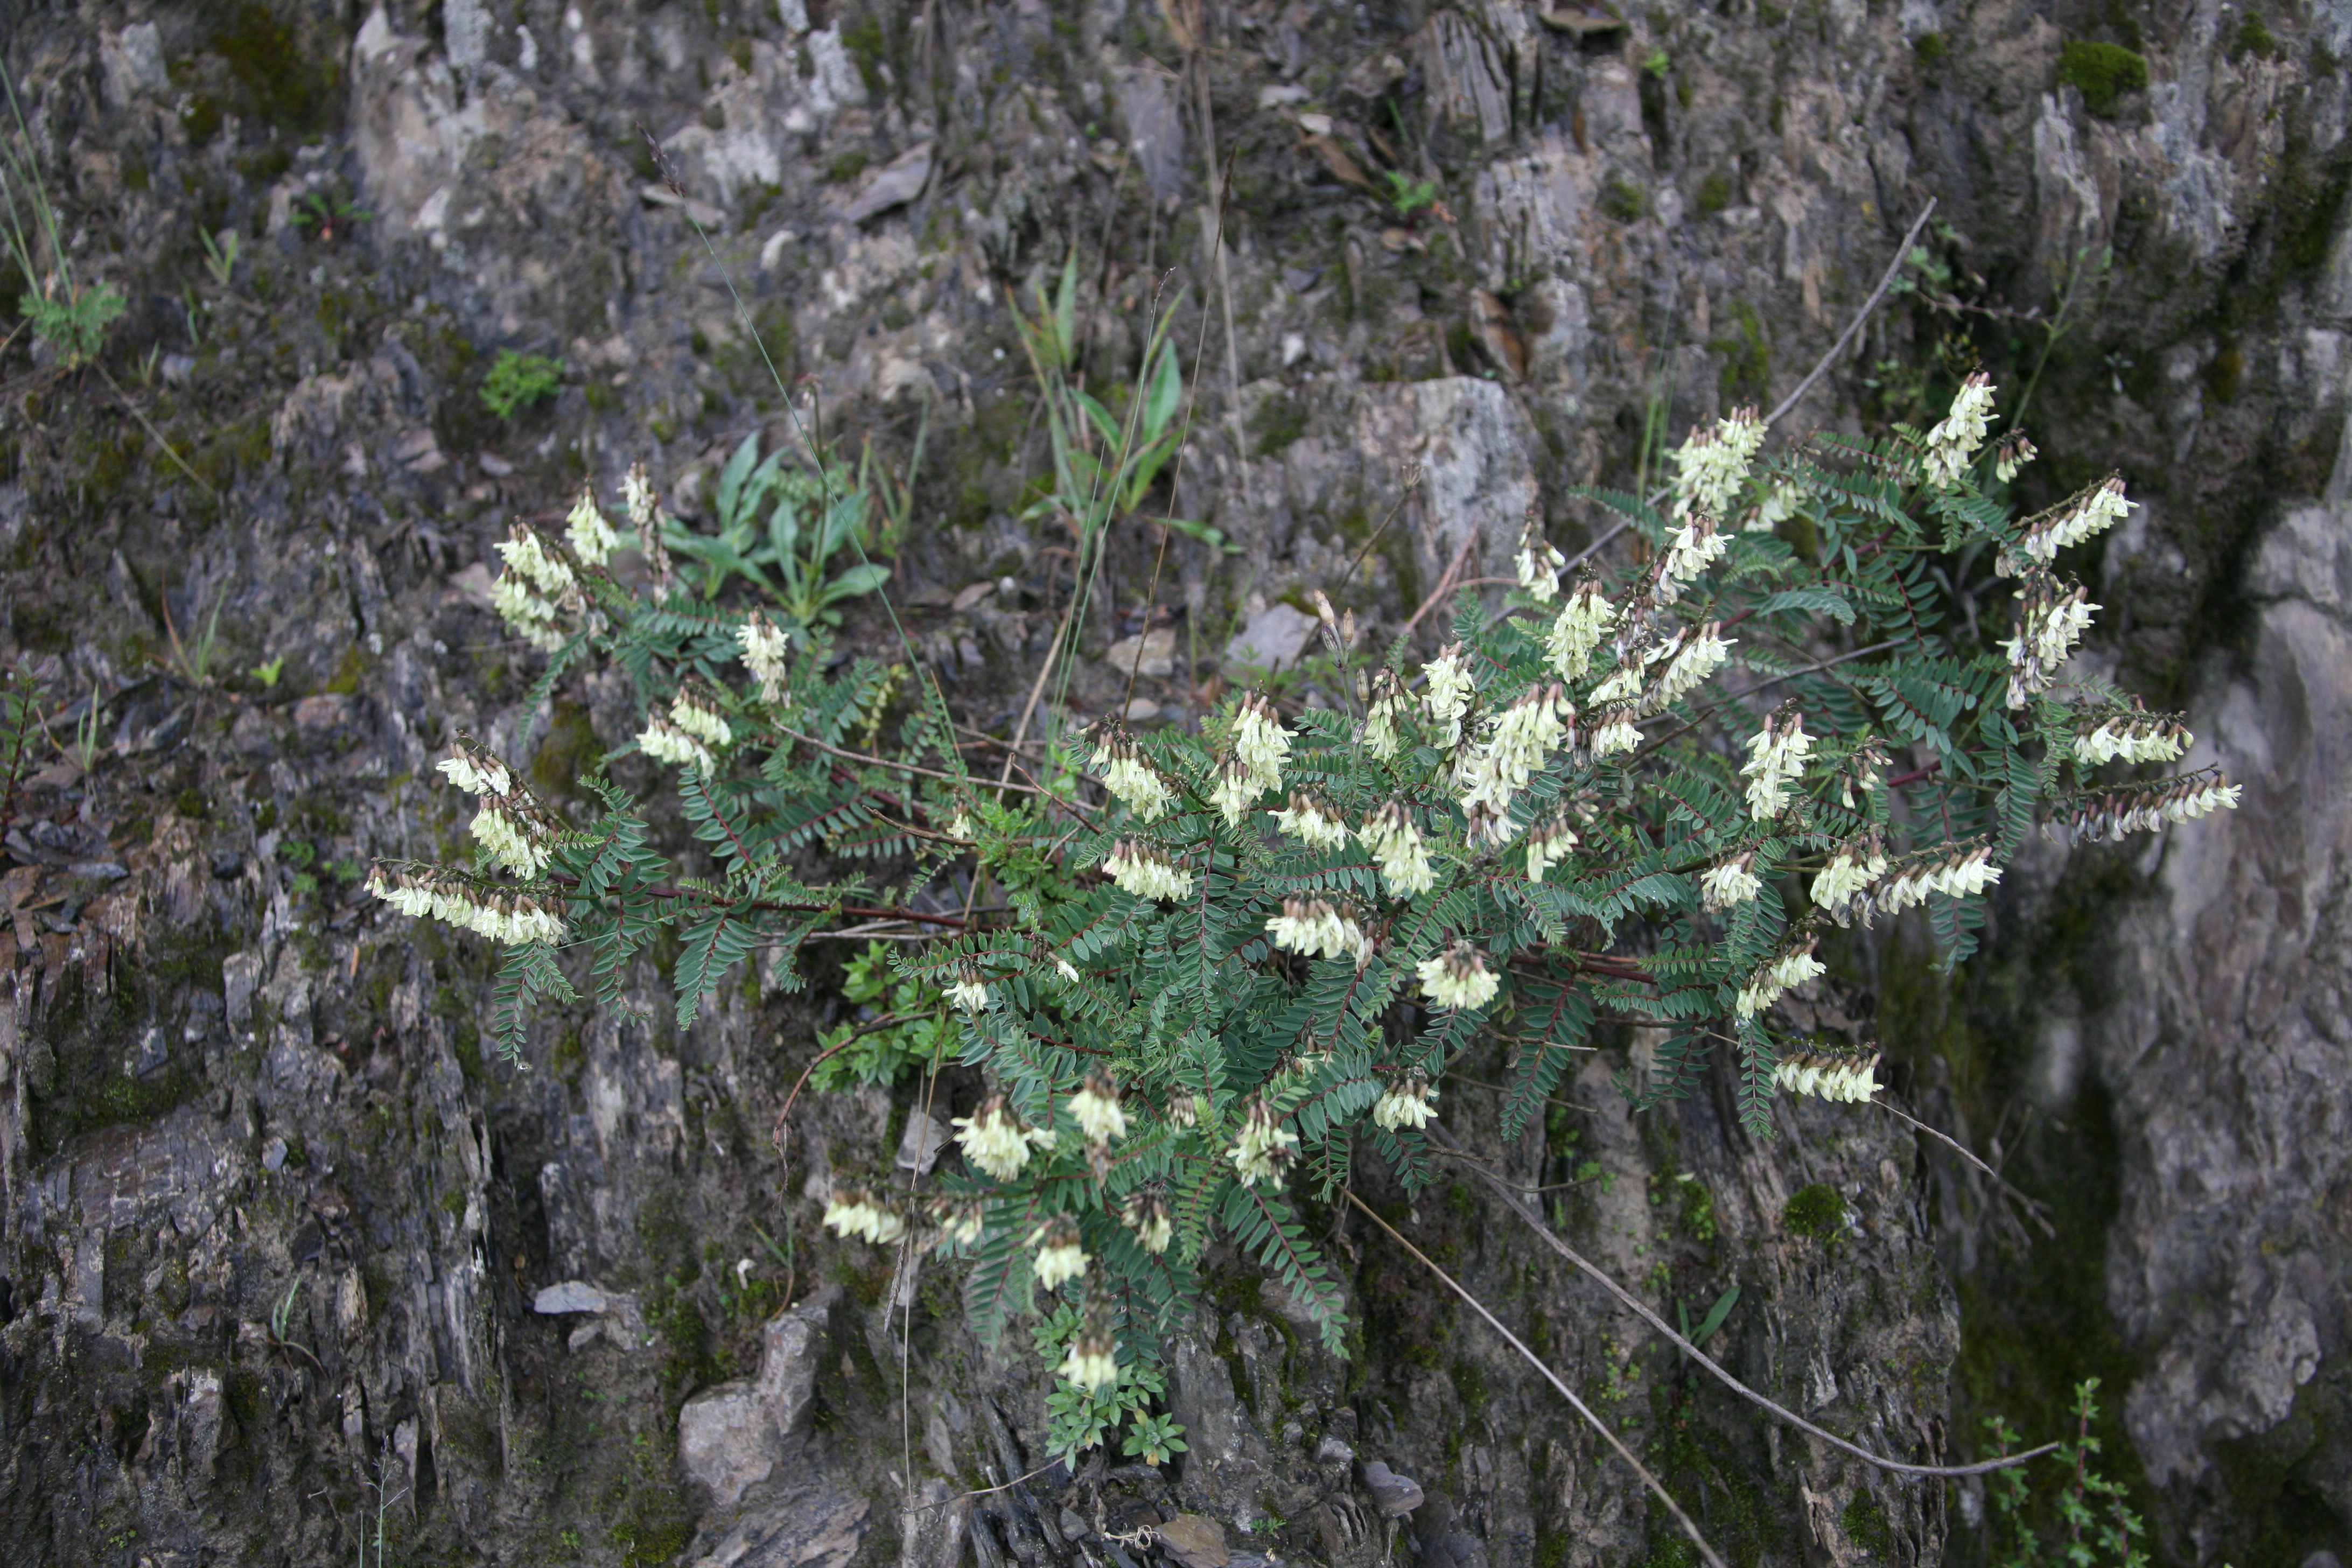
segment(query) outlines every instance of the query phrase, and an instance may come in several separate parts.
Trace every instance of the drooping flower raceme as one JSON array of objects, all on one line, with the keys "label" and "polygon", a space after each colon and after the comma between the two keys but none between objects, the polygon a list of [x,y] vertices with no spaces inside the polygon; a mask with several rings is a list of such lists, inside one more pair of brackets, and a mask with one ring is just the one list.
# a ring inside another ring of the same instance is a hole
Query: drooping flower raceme
[{"label": "drooping flower raceme", "polygon": [[1665,667],[1644,700],[1652,712],[1661,710],[1703,683],[1726,661],[1735,640],[1721,637],[1719,622],[1710,621],[1694,629],[1688,628],[1651,652],[1651,661],[1665,658]]},{"label": "drooping flower raceme", "polygon": [[2176,718],[2151,716],[2137,710],[2130,713],[2111,717],[2091,728],[2078,731],[2074,747],[2078,763],[2095,767],[2117,758],[2136,764],[2175,761],[2193,742],[2193,736]]},{"label": "drooping flower raceme", "polygon": [[1262,1096],[1253,1101],[1234,1145],[1227,1153],[1243,1185],[1254,1187],[1263,1181],[1280,1184],[1285,1170],[1299,1142],[1297,1134],[1280,1125],[1267,1101]]},{"label": "drooping flower raceme", "polygon": [[1363,734],[1366,749],[1381,762],[1393,762],[1402,751],[1398,723],[1410,710],[1412,700],[1404,685],[1393,671],[1383,667],[1373,675]]},{"label": "drooping flower raceme", "polygon": [[1356,832],[1360,840],[1380,866],[1382,878],[1392,896],[1409,898],[1427,892],[1434,884],[1434,871],[1419,832],[1402,802],[1392,801],[1370,816]]},{"label": "drooping flower raceme", "polygon": [[1122,840],[1116,844],[1102,866],[1103,872],[1126,891],[1139,899],[1166,901],[1189,898],[1195,883],[1192,872],[1178,870],[1163,853],[1142,840]]},{"label": "drooping flower raceme", "polygon": [[2078,583],[2064,590],[2046,572],[2032,574],[2014,595],[2024,605],[2017,636],[1999,644],[2012,664],[2006,705],[2012,710],[2024,708],[2030,697],[2045,690],[2101,605],[2088,603],[2085,589]]},{"label": "drooping flower raceme", "polygon": [[619,537],[604,518],[596,504],[592,488],[584,488],[567,518],[566,537],[573,554],[583,563],[590,566],[604,566],[619,545]]},{"label": "drooping flower raceme", "polygon": [[1527,869],[1529,881],[1540,881],[1550,866],[1560,864],[1578,845],[1579,837],[1562,811],[1531,830],[1527,844]]},{"label": "drooping flower raceme", "polygon": [[1567,558],[1533,529],[1531,525],[1520,546],[1515,563],[1518,584],[1539,603],[1549,603],[1556,596],[1558,590],[1558,574],[1567,565]]},{"label": "drooping flower raceme", "polygon": [[2234,810],[2239,805],[2242,786],[2231,784],[2219,773],[2203,773],[2149,786],[2122,788],[2094,796],[2078,797],[2054,816],[2051,826],[2062,823],[2076,835],[2090,841],[2116,840],[2132,832],[2151,831],[2200,818],[2219,810]]},{"label": "drooping flower raceme", "polygon": [[1229,826],[1238,827],[1263,790],[1249,770],[1238,758],[1229,753],[1217,766],[1210,793],[1210,801],[1222,814]]},{"label": "drooping flower raceme", "polygon": [[1874,835],[1842,845],[1811,885],[1810,896],[1814,905],[1845,922],[1851,907],[1888,867],[1887,858]]},{"label": "drooping flower raceme", "polygon": [[526,795],[485,797],[468,830],[499,865],[530,879],[541,876],[552,858],[555,820]]},{"label": "drooping flower raceme", "polygon": [[1376,1124],[1391,1132],[1407,1124],[1419,1131],[1434,1116],[1434,1101],[1438,1095],[1419,1070],[1391,1081],[1373,1108],[1372,1116]]},{"label": "drooping flower raceme", "polygon": [[1055,1139],[1050,1130],[1027,1128],[1012,1110],[1002,1094],[991,1096],[971,1117],[950,1119],[965,1160],[1000,1182],[1016,1178],[1030,1159],[1033,1148],[1051,1148]]},{"label": "drooping flower raceme", "polygon": [[1765,427],[1754,406],[1742,406],[1718,420],[1711,432],[1695,427],[1685,444],[1670,455],[1676,466],[1674,512],[1678,521],[1699,516],[1720,519],[1727,515],[1747,479],[1753,459],[1763,440]]},{"label": "drooping flower raceme", "polygon": [[2029,524],[2020,543],[2026,555],[2047,566],[2061,550],[2087,540],[2125,520],[2137,504],[2126,500],[2122,478],[2114,475]]},{"label": "drooping flower raceme", "polygon": [[761,610],[754,609],[737,631],[745,668],[761,684],[761,700],[774,710],[786,710],[792,705],[787,681],[790,636]]},{"label": "drooping flower raceme", "polygon": [[1130,1194],[1122,1208],[1120,1218],[1137,1236],[1138,1242],[1147,1252],[1157,1256],[1164,1253],[1173,1236],[1172,1219],[1165,1200],[1157,1194],[1139,1190]]},{"label": "drooping flower raceme", "polygon": [[1493,1000],[1499,988],[1499,977],[1487,969],[1483,952],[1470,943],[1457,941],[1437,954],[1421,962],[1416,970],[1424,996],[1440,1007],[1472,1009],[1482,1007]]},{"label": "drooping flower raceme", "polygon": [[1278,949],[1312,957],[1353,959],[1360,970],[1369,963],[1373,949],[1368,934],[1341,910],[1320,898],[1300,899],[1286,899],[1282,914],[1268,918],[1265,928]]},{"label": "drooping flower raceme", "polygon": [[1748,851],[1734,857],[1709,868],[1701,877],[1702,905],[1706,910],[1719,912],[1753,899],[1763,885],[1752,869],[1754,856]]},{"label": "drooping flower raceme", "polygon": [[1875,1092],[1874,1073],[1881,1058],[1875,1051],[1857,1056],[1802,1052],[1781,1059],[1775,1068],[1775,1086],[1794,1095],[1815,1097],[1835,1103],[1869,1103]]},{"label": "drooping flower raceme", "polygon": [[1100,733],[1089,763],[1110,794],[1123,802],[1139,821],[1151,824],[1164,815],[1174,795],[1157,771],[1140,758],[1133,740],[1122,731],[1113,726]]},{"label": "drooping flower raceme", "polygon": [[1127,1124],[1118,1088],[1107,1073],[1089,1074],[1071,1101],[1071,1111],[1088,1141],[1104,1144],[1125,1135]]},{"label": "drooping flower raceme", "polygon": [[2011,482],[2026,464],[2030,463],[2039,454],[2032,442],[2021,432],[2013,432],[2001,442],[1996,452],[1995,469],[1997,479],[2003,484]]},{"label": "drooping flower raceme", "polygon": [[1118,1377],[1114,1342],[1108,1333],[1090,1329],[1083,1331],[1072,1340],[1065,1360],[1056,1370],[1059,1375],[1078,1388],[1091,1391],[1115,1385]]},{"label": "drooping flower raceme", "polygon": [[968,962],[958,968],[956,981],[948,987],[947,995],[950,1004],[967,1014],[978,1014],[986,1010],[989,1003],[988,988],[976,968]]},{"label": "drooping flower raceme", "polygon": [[496,546],[506,566],[492,586],[492,605],[511,628],[534,646],[549,652],[562,647],[565,639],[558,625],[560,615],[581,603],[576,579],[568,565],[550,551],[537,532],[519,523],[512,525],[509,540]]},{"label": "drooping flower raceme", "polygon": [[1812,957],[1810,942],[1804,947],[1779,954],[1753,971],[1738,994],[1734,1008],[1742,1021],[1753,1018],[1771,1006],[1786,990],[1807,983],[1826,973],[1826,966]]},{"label": "drooping flower raceme", "polygon": [[861,1238],[875,1244],[886,1244],[897,1241],[905,1235],[907,1227],[903,1216],[887,1205],[877,1201],[862,1188],[850,1185],[835,1186],[821,1223],[842,1237]]},{"label": "drooping flower raceme", "polygon": [[1275,816],[1278,829],[1314,848],[1328,852],[1344,847],[1349,835],[1343,819],[1314,797],[1294,792],[1288,806]]},{"label": "drooping flower raceme", "polygon": [[1641,743],[1641,736],[1633,709],[1620,707],[1599,715],[1595,722],[1591,743],[1591,755],[1597,763],[1614,755],[1637,750]]},{"label": "drooping flower raceme", "polygon": [[1454,643],[1442,649],[1437,658],[1423,666],[1426,687],[1423,698],[1424,709],[1433,728],[1440,733],[1439,749],[1450,749],[1460,742],[1463,731],[1462,721],[1469,707],[1475,688],[1462,644]]},{"label": "drooping flower raceme", "polygon": [[1076,1224],[1065,1216],[1044,1226],[1033,1240],[1040,1244],[1032,1262],[1035,1284],[1042,1289],[1052,1291],[1068,1280],[1084,1275],[1091,1259],[1084,1250]]},{"label": "drooping flower raceme", "polygon": [[670,720],[657,714],[650,719],[646,728],[635,737],[641,751],[656,761],[677,767],[693,767],[707,774],[715,770],[715,758],[701,740],[682,729]]},{"label": "drooping flower raceme", "polygon": [[1927,482],[1938,488],[1950,488],[1966,473],[1971,458],[1986,438],[1988,419],[1992,408],[1994,389],[1986,374],[1979,371],[1966,378],[1954,399],[1948,416],[1927,434],[1923,465]]},{"label": "drooping flower raceme", "polygon": [[457,788],[477,795],[507,795],[513,788],[513,776],[500,760],[460,732],[452,753],[436,766]]},{"label": "drooping flower raceme", "polygon": [[1779,816],[1788,805],[1791,784],[1801,775],[1812,741],[1803,729],[1801,713],[1791,704],[1784,704],[1748,743],[1750,761],[1740,770],[1748,782],[1745,795],[1752,818],[1761,821]]},{"label": "drooping flower raceme", "polygon": [[433,918],[512,946],[533,942],[562,943],[566,926],[553,901],[534,896],[488,888],[442,871],[393,873],[380,862],[372,867],[365,889],[411,918]]},{"label": "drooping flower raceme", "polygon": [[1244,700],[1237,712],[1234,731],[1234,755],[1248,771],[1254,795],[1280,788],[1282,768],[1289,754],[1291,737],[1265,697],[1259,694]]},{"label": "drooping flower raceme", "polygon": [[681,731],[715,750],[723,749],[733,742],[733,731],[726,717],[709,693],[697,685],[682,685],[673,698],[670,712],[671,721]]},{"label": "drooping flower raceme", "polygon": [[1546,637],[1546,650],[1553,667],[1563,681],[1582,680],[1590,668],[1592,654],[1616,618],[1616,608],[1594,580],[1587,576],[1564,602]]},{"label": "drooping flower raceme", "polygon": [[1465,755],[1456,779],[1465,812],[1484,808],[1499,819],[1505,816],[1515,795],[1526,788],[1535,773],[1544,766],[1550,752],[1570,737],[1576,711],[1558,684],[1546,689],[1530,689],[1498,716],[1493,734]]},{"label": "drooping flower raceme", "polygon": [[1658,605],[1671,605],[1679,598],[1683,585],[1698,578],[1727,552],[1727,542],[1710,515],[1695,516],[1674,534],[1657,572],[1653,593]]}]

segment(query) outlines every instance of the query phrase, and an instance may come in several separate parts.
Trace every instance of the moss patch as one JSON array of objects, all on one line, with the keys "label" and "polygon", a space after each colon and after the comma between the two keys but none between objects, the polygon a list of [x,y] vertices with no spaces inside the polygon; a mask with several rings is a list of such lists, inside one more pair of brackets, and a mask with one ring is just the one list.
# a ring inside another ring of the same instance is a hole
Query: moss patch
[{"label": "moss patch", "polygon": [[2119,98],[2125,93],[2145,91],[2150,79],[2145,57],[2120,46],[2085,40],[2069,41],[2062,50],[2057,74],[2058,82],[2077,87],[2091,112],[2102,118],[2111,117]]},{"label": "moss patch", "polygon": [[1789,1199],[1781,1214],[1784,1226],[1793,1235],[1824,1239],[1836,1234],[1843,1226],[1846,1211],[1843,1200],[1834,1188],[1823,1184],[1814,1184],[1801,1189]]}]

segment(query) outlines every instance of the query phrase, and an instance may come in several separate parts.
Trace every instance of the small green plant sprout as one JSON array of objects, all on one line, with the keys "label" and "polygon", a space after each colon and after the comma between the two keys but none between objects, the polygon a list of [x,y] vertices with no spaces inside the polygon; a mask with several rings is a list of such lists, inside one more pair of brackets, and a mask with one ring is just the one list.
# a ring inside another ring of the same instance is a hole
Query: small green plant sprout
[{"label": "small green plant sprout", "polygon": [[0,70],[0,89],[5,89],[15,124],[12,132],[0,135],[0,240],[29,289],[17,301],[19,311],[37,340],[52,348],[64,369],[76,369],[97,359],[109,329],[127,310],[127,299],[110,284],[91,285],[76,281],[67,256],[57,216],[42,178],[33,141],[9,77]]},{"label": "small green plant sprout", "polygon": [[811,1079],[820,1091],[836,1091],[862,1085],[894,1085],[908,1071],[952,1059],[960,1048],[961,1032],[938,993],[894,973],[888,963],[888,944],[876,941],[845,966],[842,997],[866,1013],[882,1009],[869,1019],[835,1025],[819,1038],[824,1050]]},{"label": "small green plant sprout", "polygon": [[[2099,1412],[2094,1398],[2100,1380],[2091,1377],[2075,1387],[2075,1433],[2048,1456],[2050,1466],[2062,1474],[2053,1491],[2037,1490],[2032,1480],[2038,1467],[2021,1466],[1993,1470],[1986,1476],[1996,1559],[2006,1568],[2144,1568],[2150,1559],[2140,1544],[2146,1524],[2127,1508],[2127,1488],[2099,1474],[2093,1462],[2102,1447],[2090,1429]],[[1991,1415],[1984,1422],[1991,1436],[1984,1458],[2003,1458],[2019,1450],[2020,1436],[2002,1416]]]},{"label": "small green plant sprout", "polygon": [[296,208],[295,217],[299,226],[314,233],[321,243],[331,244],[339,230],[346,231],[356,225],[373,219],[372,212],[356,205],[340,192],[311,191],[305,195]]},{"label": "small green plant sprout", "polygon": [[286,656],[279,655],[265,662],[252,667],[247,672],[250,677],[259,682],[265,689],[273,689],[283,673],[286,663]]},{"label": "small green plant sprout", "polygon": [[14,825],[20,784],[32,768],[34,734],[39,728],[40,684],[32,674],[12,664],[0,664],[0,837]]},{"label": "small green plant sprout", "polygon": [[203,631],[192,640],[184,641],[172,616],[167,595],[163,606],[169,648],[157,658],[157,663],[172,675],[189,686],[201,688],[211,683],[211,668],[218,647],[218,620],[227,595],[225,588],[217,597]]},{"label": "small green plant sprout", "polygon": [[1412,177],[1401,171],[1391,169],[1382,172],[1388,186],[1388,199],[1392,209],[1401,216],[1409,216],[1421,208],[1433,205],[1436,198],[1436,184],[1432,180]]},{"label": "small green plant sprout", "polygon": [[240,246],[240,237],[235,227],[225,227],[215,235],[200,227],[199,236],[205,254],[205,267],[217,285],[225,289],[230,289]]},{"label": "small green plant sprout", "polygon": [[70,741],[60,741],[48,728],[47,719],[42,721],[43,731],[58,754],[79,773],[86,774],[93,771],[106,746],[101,737],[105,701],[95,689],[83,703],[74,705],[74,726]]},{"label": "small green plant sprout", "polygon": [[788,452],[782,447],[761,458],[758,432],[745,437],[721,470],[713,495],[717,533],[700,534],[673,517],[662,519],[667,548],[702,563],[704,597],[715,599],[730,578],[741,578],[769,598],[794,627],[841,624],[840,602],[876,592],[891,575],[888,568],[861,558],[833,571],[836,557],[864,555],[869,515],[869,491],[839,464],[827,465],[819,474],[784,466]]},{"label": "small green plant sprout", "polygon": [[1655,79],[1663,80],[1671,68],[1671,58],[1666,49],[1662,46],[1655,46],[1643,61],[1642,70]]},{"label": "small green plant sprout", "polygon": [[480,393],[482,403],[501,420],[511,420],[520,409],[554,395],[561,386],[565,369],[563,361],[502,348],[486,375]]},{"label": "small green plant sprout", "polygon": [[[1065,1377],[1048,1395],[1049,1451],[1068,1464],[1125,1425],[1129,1431],[1122,1449],[1130,1457],[1157,1454],[1147,1461],[1156,1467],[1175,1452],[1184,1451],[1183,1428],[1170,1414],[1153,1414],[1147,1407],[1165,1397],[1165,1380],[1157,1366],[1117,1363],[1113,1340],[1079,1308],[1065,1302],[1045,1316],[1034,1331],[1035,1346],[1042,1361],[1060,1363]],[[1063,1245],[1076,1251],[1076,1237],[1073,1229]]]},{"label": "small green plant sprout", "polygon": [[1694,1331],[1685,1304],[1677,1300],[1679,1324],[1685,1338],[1696,1346],[1703,1345],[1722,1325],[1738,1300],[1741,1293],[1740,1287],[1735,1284],[1719,1296]]},{"label": "small green plant sprout", "polygon": [[[2104,840],[2230,809],[2239,792],[2213,771],[2159,776],[2189,745],[2186,729],[2066,668],[2096,608],[2055,561],[2128,513],[2120,479],[2105,479],[2030,517],[1979,486],[1995,389],[1973,374],[1931,428],[1816,436],[1767,458],[1757,413],[1738,409],[1666,453],[1668,505],[1612,489],[1577,492],[1618,515],[1644,548],[1566,581],[1538,531],[1517,587],[1459,595],[1435,655],[1403,639],[1339,674],[1347,711],[1234,692],[1201,728],[1064,735],[1070,783],[977,782],[935,687],[895,703],[896,677],[873,658],[835,659],[830,633],[704,599],[666,572],[648,486],[633,477],[630,513],[656,568],[626,584],[604,565],[617,531],[576,512],[570,542],[518,527],[493,595],[507,621],[549,655],[532,705],[569,670],[609,667],[635,689],[656,805],[592,775],[593,816],[571,821],[540,803],[515,764],[464,742],[440,767],[477,804],[472,865],[379,861],[369,886],[403,913],[456,923],[504,945],[488,1026],[499,1052],[520,1059],[536,1014],[589,994],[619,1006],[644,955],[668,952],[678,1029],[756,953],[790,984],[813,934],[898,919],[887,994],[870,952],[859,984],[872,1001],[950,1019],[971,1085],[951,1115],[957,1151],[905,1196],[889,1170],[834,1172],[864,1195],[825,1221],[845,1241],[914,1236],[964,1263],[967,1319],[983,1341],[1042,1318],[1057,1454],[1108,1441],[1155,1400],[1166,1339],[1196,1306],[1207,1249],[1225,1242],[1264,1268],[1336,1354],[1348,1346],[1343,1300],[1299,1203],[1349,1192],[1357,1159],[1376,1159],[1410,1192],[1433,1180],[1428,1139],[1454,1064],[1499,1034],[1512,1045],[1496,1131],[1517,1140],[1603,1018],[1640,1020],[1660,1042],[1618,1085],[1638,1109],[1688,1095],[1719,1067],[1744,1129],[1772,1137],[1781,1096],[1811,1107],[1801,1128],[1877,1101],[1874,1060],[1812,1047],[1781,998],[1827,973],[1815,951],[1831,926],[1916,919],[1947,966],[1974,952],[1988,889],[2036,828]],[[904,901],[949,868],[1003,889],[1002,909],[918,912]],[[680,876],[659,823],[677,820],[709,869]],[[1037,363],[1058,375],[1069,314],[1054,305]],[[1810,524],[1801,551],[1770,526],[1788,508]],[[1961,580],[2002,606],[1954,615]],[[1102,434],[1059,390],[1047,404]]]}]

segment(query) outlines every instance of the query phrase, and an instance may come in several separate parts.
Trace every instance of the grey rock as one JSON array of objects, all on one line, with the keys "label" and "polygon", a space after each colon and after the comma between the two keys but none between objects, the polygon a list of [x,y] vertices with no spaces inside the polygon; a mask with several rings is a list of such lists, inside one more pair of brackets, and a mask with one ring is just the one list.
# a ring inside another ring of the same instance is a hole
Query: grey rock
[{"label": "grey rock", "polygon": [[1223,660],[1228,668],[1252,667],[1278,671],[1297,664],[1318,626],[1317,619],[1286,603],[1275,603],[1250,618],[1244,627],[1232,637]]},{"label": "grey rock", "polygon": [[852,224],[863,223],[916,199],[929,184],[934,166],[933,144],[927,141],[899,155],[876,175],[845,211],[844,219]]},{"label": "grey rock", "polygon": [[1162,1523],[1155,1531],[1160,1545],[1184,1568],[1229,1568],[1231,1558],[1223,1527],[1215,1521],[1198,1514],[1183,1513]]},{"label": "grey rock", "polygon": [[916,1110],[909,1114],[894,1157],[894,1164],[898,1169],[928,1175],[950,1141],[950,1128],[938,1118]]},{"label": "grey rock", "polygon": [[533,1310],[539,1314],[551,1315],[581,1312],[601,1314],[607,1310],[608,1298],[602,1289],[582,1280],[567,1280],[541,1289],[533,1298]]},{"label": "grey rock", "polygon": [[750,1487],[769,1478],[798,1438],[814,1394],[817,1364],[826,1342],[827,1323],[839,1292],[828,1289],[770,1321],[763,1331],[763,1360],[757,1378],[724,1383],[689,1399],[681,1409],[677,1426],[679,1459],[689,1479],[708,1490],[719,1507],[732,1506]]},{"label": "grey rock", "polygon": [[1420,1508],[1425,1500],[1423,1489],[1412,1478],[1396,1473],[1385,1461],[1370,1460],[1364,1463],[1361,1468],[1362,1482],[1382,1517],[1391,1519],[1403,1517]]},{"label": "grey rock", "polygon": [[691,1568],[849,1568],[867,1529],[871,1501],[850,1491],[817,1485],[802,1485],[757,1497],[745,1506],[711,1547],[690,1559]]},{"label": "grey rock", "polygon": [[1145,676],[1166,678],[1174,672],[1176,634],[1172,628],[1160,627],[1114,642],[1104,655],[1104,663],[1116,679],[1124,681],[1131,671]]}]

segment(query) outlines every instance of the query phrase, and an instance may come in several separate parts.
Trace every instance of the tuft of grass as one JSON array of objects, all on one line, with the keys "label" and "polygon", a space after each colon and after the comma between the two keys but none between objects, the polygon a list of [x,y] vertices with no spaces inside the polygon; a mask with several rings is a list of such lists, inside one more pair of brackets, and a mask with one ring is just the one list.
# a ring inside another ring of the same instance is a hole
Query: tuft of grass
[{"label": "tuft of grass", "polygon": [[499,351],[489,371],[486,374],[480,394],[483,404],[501,420],[511,420],[519,410],[554,395],[561,386],[566,365],[562,360],[505,349]]},{"label": "tuft of grass", "polygon": [[2063,47],[2057,72],[2057,81],[2077,87],[2091,112],[2102,118],[2111,117],[2119,98],[2126,92],[2145,91],[2150,82],[2145,57],[2117,45],[2074,39]]}]

